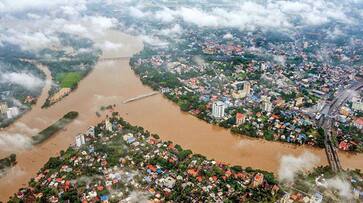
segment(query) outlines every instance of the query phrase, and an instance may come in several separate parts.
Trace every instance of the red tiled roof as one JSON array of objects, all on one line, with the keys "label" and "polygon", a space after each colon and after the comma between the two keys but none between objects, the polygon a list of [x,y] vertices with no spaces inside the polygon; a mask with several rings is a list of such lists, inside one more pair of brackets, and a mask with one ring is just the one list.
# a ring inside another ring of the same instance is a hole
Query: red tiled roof
[{"label": "red tiled roof", "polygon": [[100,191],[101,191],[105,188],[101,185],[99,185],[98,187],[97,185],[97,190]]},{"label": "red tiled roof", "polygon": [[363,126],[363,118],[357,118],[355,121],[356,124],[361,125]]},{"label": "red tiled roof", "polygon": [[236,117],[237,120],[242,119],[245,117],[244,114],[240,113],[238,113],[237,112]]},{"label": "red tiled roof", "polygon": [[233,174],[232,173],[230,170],[227,170],[225,173],[226,176],[229,177]]},{"label": "red tiled roof", "polygon": [[196,169],[188,169],[187,172],[188,174],[194,176],[194,177],[197,176],[198,172]]},{"label": "red tiled roof", "polygon": [[349,143],[345,141],[341,141],[339,144],[339,149],[344,150],[348,150],[349,148]]},{"label": "red tiled roof", "polygon": [[147,164],[147,168],[151,170],[152,172],[156,172],[157,170],[157,168],[153,165],[149,164],[148,166]]}]

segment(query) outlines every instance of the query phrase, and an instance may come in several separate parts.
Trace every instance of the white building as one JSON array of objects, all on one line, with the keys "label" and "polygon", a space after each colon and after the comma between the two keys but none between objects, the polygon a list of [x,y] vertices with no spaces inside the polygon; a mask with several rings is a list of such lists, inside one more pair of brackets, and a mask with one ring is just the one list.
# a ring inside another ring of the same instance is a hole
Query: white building
[{"label": "white building", "polygon": [[272,104],[270,100],[270,97],[265,96],[261,96],[261,107],[262,111],[269,113],[272,111]]},{"label": "white building", "polygon": [[80,135],[77,135],[75,139],[76,143],[76,146],[79,147],[80,147],[85,144],[85,138],[83,134],[78,134]]},{"label": "white building", "polygon": [[352,104],[352,108],[355,110],[359,111],[363,111],[363,102],[353,102]]},{"label": "white building", "polygon": [[108,118],[107,118],[105,122],[105,124],[106,130],[111,131],[113,131],[112,126],[112,124]]},{"label": "white building", "polygon": [[272,103],[268,101],[269,102],[263,102],[262,106],[262,110],[268,113],[270,113],[272,110]]},{"label": "white building", "polygon": [[249,95],[251,91],[251,83],[247,81],[245,81],[243,87],[243,91],[247,94],[245,95]]},{"label": "white building", "polygon": [[18,107],[10,107],[12,108],[8,108],[7,112],[6,112],[8,120],[9,119],[11,119],[19,115],[19,111]]},{"label": "white building", "polygon": [[4,114],[8,111],[8,107],[6,103],[0,103],[0,114]]},{"label": "white building", "polygon": [[95,136],[95,128],[96,127],[92,126],[88,128],[87,134],[93,137]]},{"label": "white building", "polygon": [[213,117],[218,118],[223,118],[225,113],[225,104],[221,101],[216,101],[218,102],[214,102],[212,108],[212,113]]}]

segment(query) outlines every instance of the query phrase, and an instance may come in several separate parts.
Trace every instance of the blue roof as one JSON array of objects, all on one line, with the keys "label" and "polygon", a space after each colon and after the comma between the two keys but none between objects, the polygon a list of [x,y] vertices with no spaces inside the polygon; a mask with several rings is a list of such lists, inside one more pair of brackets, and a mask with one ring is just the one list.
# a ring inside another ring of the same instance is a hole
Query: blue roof
[{"label": "blue roof", "polygon": [[103,201],[107,201],[108,200],[108,196],[106,195],[104,195],[99,198]]},{"label": "blue roof", "polygon": [[131,143],[135,141],[137,139],[133,137],[129,137],[127,140],[128,143]]}]

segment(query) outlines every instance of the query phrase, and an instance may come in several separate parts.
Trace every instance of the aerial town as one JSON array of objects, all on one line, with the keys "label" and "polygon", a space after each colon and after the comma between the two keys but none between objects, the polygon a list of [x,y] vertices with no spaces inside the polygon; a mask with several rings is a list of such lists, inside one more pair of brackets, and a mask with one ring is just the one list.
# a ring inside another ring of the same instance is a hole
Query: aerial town
[{"label": "aerial town", "polygon": [[[335,190],[328,187],[329,182],[334,175],[329,168],[316,168],[308,174],[300,174],[298,179],[292,184],[281,184],[277,181],[272,173],[247,167],[235,166],[215,160],[209,160],[202,155],[184,149],[180,146],[169,141],[162,141],[158,135],[149,132],[141,127],[133,126],[119,117],[117,112],[113,112],[111,117],[96,126],[92,126],[84,133],[77,135],[73,145],[61,153],[60,157],[52,157],[29,183],[28,187],[22,188],[10,198],[10,202],[50,202],[54,203],[67,201],[74,202],[142,202],[146,201],[159,202],[274,202],[279,201],[283,203],[294,202],[319,203],[323,201],[327,202],[344,200]],[[363,175],[358,171],[347,171],[347,179],[355,185],[352,189],[353,199],[357,201],[363,200]]]},{"label": "aerial town", "polygon": [[[319,122],[321,117],[326,111],[326,107],[332,104],[334,98],[338,96],[340,92],[354,92],[350,88],[354,85],[359,86],[362,82],[361,76],[360,55],[353,51],[351,47],[332,47],[328,50],[328,54],[337,59],[336,64],[324,63],[315,55],[316,51],[320,46],[324,46],[313,40],[287,41],[275,41],[263,46],[259,46],[261,40],[269,40],[258,32],[250,35],[242,35],[238,31],[211,33],[211,30],[203,31],[189,31],[181,40],[166,47],[149,46],[131,60],[132,67],[144,83],[161,92],[168,98],[177,103],[181,109],[209,122],[231,129],[234,133],[276,141],[324,147],[324,133]],[[359,152],[363,150],[362,130],[363,126],[363,104],[361,94],[354,93],[350,95],[334,115],[334,125],[337,129],[336,142],[340,150]],[[354,45],[359,46],[363,41],[356,41]],[[347,57],[353,59],[348,62],[342,59]],[[182,50],[173,47],[188,47]]]},{"label": "aerial town", "polygon": [[250,168],[244,168],[213,160],[209,160],[198,154],[193,154],[191,150],[185,150],[176,144],[160,140],[159,136],[145,131],[140,127],[132,126],[114,114],[113,118],[108,118],[97,126],[89,128],[87,132],[76,136],[74,145],[66,150],[61,152],[61,156],[51,158],[33,179],[29,183],[29,187],[20,189],[9,202],[62,202],[66,201],[75,202],[142,202],[150,199],[155,202],[164,202],[168,201],[179,202],[218,202],[227,201],[231,202],[242,201],[265,202],[276,201],[281,192],[276,180],[271,173]]},{"label": "aerial town", "polygon": [[180,1],[164,0],[92,0],[52,1],[0,0],[0,202],[19,203],[49,202],[82,203],[206,202],[341,203],[363,203],[363,0],[295,0],[291,1],[271,0],[184,0]]}]

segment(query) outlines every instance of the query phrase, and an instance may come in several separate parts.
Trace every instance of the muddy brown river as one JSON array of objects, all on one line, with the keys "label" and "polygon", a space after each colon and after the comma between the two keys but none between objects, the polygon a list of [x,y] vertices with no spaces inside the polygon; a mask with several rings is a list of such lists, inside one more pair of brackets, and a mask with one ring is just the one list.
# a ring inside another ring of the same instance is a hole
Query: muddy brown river
[{"label": "muddy brown river", "polygon": [[[16,152],[18,164],[0,179],[0,201],[6,201],[8,197],[26,184],[46,162],[50,157],[58,155],[60,150],[64,150],[70,145],[74,143],[74,137],[87,129],[89,125],[94,125],[104,119],[106,112],[102,113],[100,118],[94,113],[99,110],[101,106],[116,104],[116,109],[126,120],[132,124],[141,126],[153,133],[159,134],[162,139],[172,141],[203,155],[232,164],[252,167],[277,172],[281,156],[289,154],[299,155],[306,151],[313,153],[320,158],[320,164],[327,164],[324,150],[303,146],[298,146],[243,137],[234,136],[227,130],[207,123],[179,110],[179,107],[159,94],[123,105],[123,101],[133,97],[152,92],[150,88],[143,85],[130,68],[128,59],[116,61],[103,61],[98,63],[93,71],[80,82],[78,89],[56,104],[47,109],[40,109],[41,103],[46,98],[48,85],[43,92],[38,104],[30,111],[8,128],[1,131],[0,134],[9,134],[20,133],[26,136],[31,136],[41,129],[45,128],[70,111],[79,111],[79,117],[64,130],[58,133],[43,143],[28,149],[17,150],[5,149],[0,149],[0,157],[4,157],[12,152]],[[104,50],[104,57],[128,57],[142,49],[142,43],[140,39],[114,31],[110,31],[98,41],[106,40],[124,45],[118,50]],[[356,168],[363,169],[363,154],[356,155],[345,153],[339,153],[343,168]],[[39,67],[46,73],[48,80],[52,79],[46,67]],[[24,126],[30,129],[24,131]]]}]

